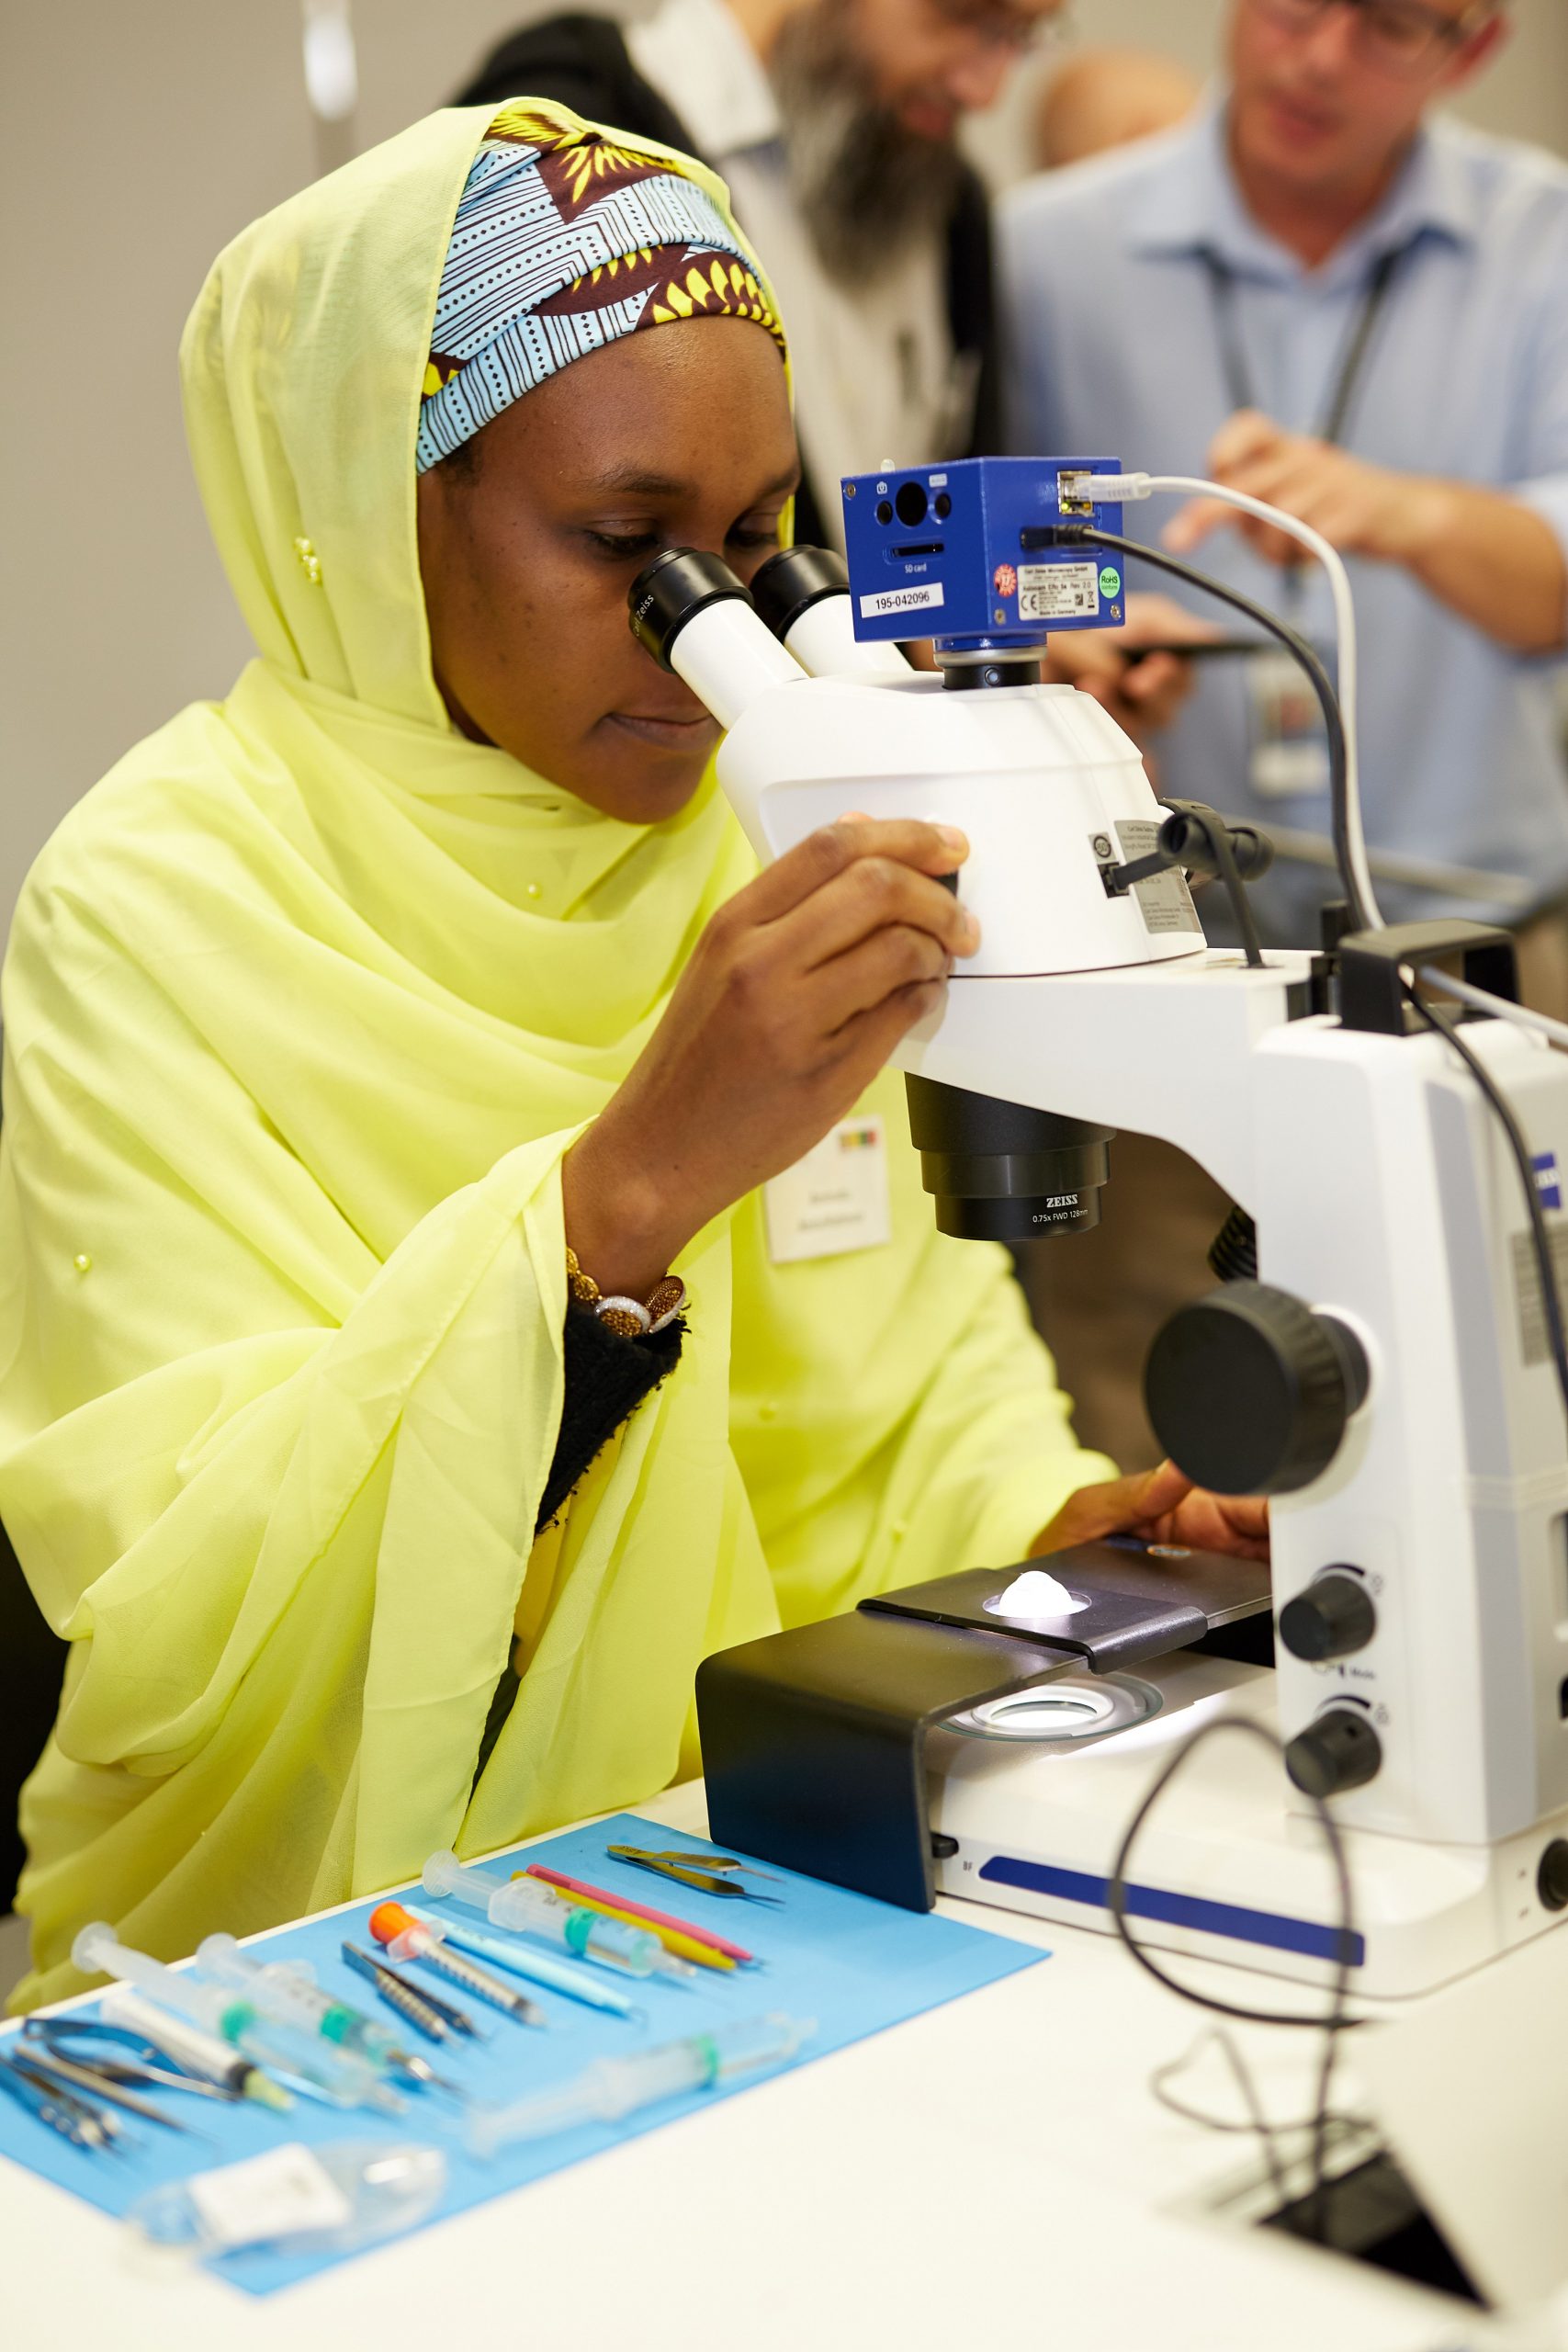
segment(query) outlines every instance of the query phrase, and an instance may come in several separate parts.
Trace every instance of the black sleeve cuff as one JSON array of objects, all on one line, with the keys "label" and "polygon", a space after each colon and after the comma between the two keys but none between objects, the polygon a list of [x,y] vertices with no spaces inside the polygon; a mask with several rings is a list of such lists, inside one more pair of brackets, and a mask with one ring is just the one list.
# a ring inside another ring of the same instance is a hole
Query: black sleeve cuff
[{"label": "black sleeve cuff", "polygon": [[537,1515],[536,1533],[553,1520],[604,1444],[673,1369],[680,1356],[685,1328],[679,1317],[662,1331],[633,1340],[612,1330],[587,1308],[570,1304],[564,1324],[565,1383],[560,1428]]}]

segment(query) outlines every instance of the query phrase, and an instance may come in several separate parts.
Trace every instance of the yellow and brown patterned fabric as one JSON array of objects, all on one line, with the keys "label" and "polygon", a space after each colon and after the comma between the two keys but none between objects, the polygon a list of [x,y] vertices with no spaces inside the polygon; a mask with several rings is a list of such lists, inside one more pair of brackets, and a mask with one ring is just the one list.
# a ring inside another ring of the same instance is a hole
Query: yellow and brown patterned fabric
[{"label": "yellow and brown patterned fabric", "polygon": [[561,108],[519,100],[494,117],[463,190],[441,282],[423,399],[415,464],[421,473],[457,448],[523,394],[574,360],[628,334],[703,313],[750,319],[767,327],[784,351],[784,338],[771,300],[732,224],[676,154],[625,144]]}]

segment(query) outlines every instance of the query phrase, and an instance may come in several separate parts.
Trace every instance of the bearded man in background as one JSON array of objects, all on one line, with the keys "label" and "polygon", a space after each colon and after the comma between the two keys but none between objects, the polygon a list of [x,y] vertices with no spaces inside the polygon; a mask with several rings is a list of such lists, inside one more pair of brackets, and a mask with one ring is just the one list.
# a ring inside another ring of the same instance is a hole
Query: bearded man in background
[{"label": "bearded man in background", "polygon": [[[536,96],[700,157],[728,182],[736,214],[770,273],[790,335],[804,481],[795,506],[795,541],[842,549],[840,478],[893,462],[910,467],[990,452],[1001,447],[989,206],[985,187],[956,143],[963,117],[991,106],[1025,52],[1050,33],[1063,0],[664,0],[633,23],[607,9],[555,15],[524,27],[499,44],[457,98],[465,106]],[[1186,693],[1186,666],[1166,653],[1128,660],[1136,638],[1199,634],[1161,599],[1152,598],[1125,634],[1065,638],[1046,673],[1087,687],[1141,741]]]}]

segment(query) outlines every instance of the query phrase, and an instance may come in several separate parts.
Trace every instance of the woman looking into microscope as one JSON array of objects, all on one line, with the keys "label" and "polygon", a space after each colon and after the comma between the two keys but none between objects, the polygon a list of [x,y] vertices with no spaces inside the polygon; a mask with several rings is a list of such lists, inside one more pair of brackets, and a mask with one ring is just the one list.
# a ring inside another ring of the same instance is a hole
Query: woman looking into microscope
[{"label": "woman looking into microscope", "polygon": [[[1006,1560],[1126,1526],[1260,1552],[1262,1510],[1191,1494],[1170,1469],[1126,1481],[1081,1451],[1000,1252],[934,1233],[884,1063],[974,938],[940,876],[965,854],[962,839],[926,826],[846,820],[759,874],[711,781],[715,723],[627,633],[627,584],[663,544],[717,549],[746,577],[778,540],[796,472],[781,326],[713,178],[680,157],[618,146],[558,109],[443,113],[292,199],[220,257],[182,350],[188,435],[213,533],[260,651],[222,704],[195,706],[131,752],[65,821],[27,886],[6,973],[6,1120],[0,1192],[0,1509],[44,1612],[73,1645],[58,1726],[23,1800],[35,1957],[23,2004],[70,1991],[73,1930],[107,1915],[129,1942],[174,1955],[218,1926],[242,1933],[407,1876],[434,1846],[474,1851],[646,1795],[693,1768],[692,1674],[705,1653],[977,1557]],[[886,1156],[890,1232],[836,1257],[771,1256],[759,1190],[855,1113],[857,1139]]]}]

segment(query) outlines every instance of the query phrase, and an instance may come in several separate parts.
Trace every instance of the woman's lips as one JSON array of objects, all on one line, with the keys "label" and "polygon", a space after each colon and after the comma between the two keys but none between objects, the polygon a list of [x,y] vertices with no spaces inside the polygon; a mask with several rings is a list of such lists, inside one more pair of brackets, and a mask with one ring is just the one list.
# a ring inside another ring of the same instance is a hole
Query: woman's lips
[{"label": "woman's lips", "polygon": [[679,718],[646,714],[612,712],[608,721],[651,746],[688,752],[702,746],[705,737],[719,731],[717,723],[708,713],[701,712],[691,718]]}]

